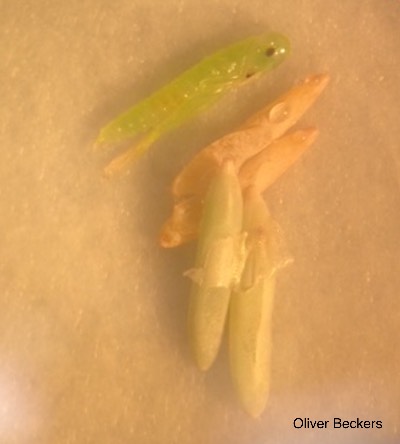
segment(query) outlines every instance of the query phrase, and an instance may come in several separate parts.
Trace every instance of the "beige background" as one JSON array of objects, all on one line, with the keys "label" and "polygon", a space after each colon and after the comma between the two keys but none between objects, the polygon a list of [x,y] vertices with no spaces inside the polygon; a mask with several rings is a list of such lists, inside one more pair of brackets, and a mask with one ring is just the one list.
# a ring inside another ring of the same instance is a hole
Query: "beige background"
[{"label": "beige background", "polygon": [[[276,443],[394,443],[400,441],[399,265],[400,169],[400,82],[400,1],[390,0],[300,0],[163,0],[150,2],[142,0],[2,0],[0,4],[0,146],[0,443],[16,443],[195,443],[263,444]],[[265,195],[275,217],[284,228],[295,263],[280,275],[273,321],[274,346],[270,403],[260,420],[249,419],[238,406],[229,381],[225,349],[210,373],[202,374],[193,365],[184,334],[188,284],[181,275],[192,263],[192,250],[162,251],[155,241],[160,225],[169,210],[168,183],[190,154],[216,138],[305,75],[320,71],[329,71],[333,79],[328,90],[303,120],[303,125],[316,124],[322,133],[312,150]],[[293,55],[279,70],[227,97],[214,109],[162,140],[129,174],[113,181],[104,180],[100,171],[114,153],[92,153],[91,144],[101,126],[118,113],[217,48],[242,37],[272,28],[288,34],[293,42]],[[382,430],[294,430],[291,423],[296,416],[330,420],[334,417],[383,420]]]}]

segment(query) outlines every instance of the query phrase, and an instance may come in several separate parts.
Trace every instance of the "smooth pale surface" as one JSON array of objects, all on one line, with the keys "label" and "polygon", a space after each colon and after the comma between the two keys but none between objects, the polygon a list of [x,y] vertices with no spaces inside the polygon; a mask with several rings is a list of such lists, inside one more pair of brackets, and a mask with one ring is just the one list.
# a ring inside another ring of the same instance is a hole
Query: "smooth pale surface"
[{"label": "smooth pale surface", "polygon": [[193,356],[200,370],[208,370],[214,362],[221,344],[231,296],[231,285],[239,280],[238,277],[241,259],[241,233],[243,214],[242,192],[233,162],[229,161],[222,165],[221,169],[212,181],[205,199],[203,215],[196,250],[195,268],[187,273],[192,279],[188,312],[188,334],[190,339]]},{"label": "smooth pale surface", "polygon": [[[203,443],[393,443],[399,440],[400,369],[399,232],[400,207],[399,42],[400,2],[396,0],[337,1],[179,0],[145,2],[141,0],[94,1],[2,0],[0,18],[0,139],[2,156],[0,164],[0,443]],[[207,375],[197,370],[190,357],[185,329],[189,282],[180,275],[193,264],[192,250],[162,251],[157,245],[158,230],[169,211],[168,184],[191,153],[225,133],[294,82],[311,73],[328,70],[333,82],[303,122],[317,125],[321,134],[314,148],[266,194],[274,218],[283,226],[295,263],[279,276],[273,320],[273,346],[270,401],[264,414],[257,422],[241,411],[229,382],[226,351]],[[216,108],[158,143],[130,174],[111,182],[101,177],[102,168],[113,155],[91,152],[91,143],[106,121],[217,48],[268,27],[289,34],[294,54],[278,70],[225,99]],[[333,417],[383,420],[383,430],[293,430],[292,421],[297,417],[332,421]]]}]

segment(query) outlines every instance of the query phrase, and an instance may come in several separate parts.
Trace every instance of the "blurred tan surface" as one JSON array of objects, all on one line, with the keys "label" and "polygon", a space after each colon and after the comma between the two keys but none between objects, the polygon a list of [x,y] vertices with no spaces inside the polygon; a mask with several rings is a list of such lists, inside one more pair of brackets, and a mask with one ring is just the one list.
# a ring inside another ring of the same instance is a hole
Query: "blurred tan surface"
[{"label": "blurred tan surface", "polygon": [[[394,443],[400,441],[399,263],[400,241],[400,81],[400,2],[379,0],[347,1],[176,0],[147,2],[140,0],[95,1],[3,0],[0,6],[0,144],[0,444],[95,443],[265,444],[274,443]],[[181,275],[191,265],[193,250],[161,251],[156,242],[159,228],[169,209],[168,187],[172,177],[193,152],[218,137],[306,74],[327,70],[333,78],[328,89],[302,123],[318,125],[321,134],[315,146],[266,195],[273,215],[284,228],[295,263],[280,275],[273,321],[273,358],[271,395],[268,407],[259,421],[249,418],[241,410],[230,384],[225,349],[209,374],[198,372],[189,354],[185,333],[188,283]],[[293,55],[277,71],[229,96],[209,112],[157,143],[152,151],[127,175],[110,182],[100,172],[113,153],[91,151],[91,144],[102,124],[212,51],[236,39],[270,28],[288,34],[293,42]],[[334,417],[384,421],[381,430],[294,430],[293,421],[297,416],[331,421]]]}]

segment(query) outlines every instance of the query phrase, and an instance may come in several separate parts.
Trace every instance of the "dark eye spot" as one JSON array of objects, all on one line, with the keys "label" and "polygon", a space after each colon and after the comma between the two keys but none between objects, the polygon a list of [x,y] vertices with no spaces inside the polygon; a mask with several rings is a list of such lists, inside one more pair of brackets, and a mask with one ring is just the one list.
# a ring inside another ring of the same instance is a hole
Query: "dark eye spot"
[{"label": "dark eye spot", "polygon": [[246,74],[246,77],[247,79],[252,77],[255,73],[254,72],[250,72]]},{"label": "dark eye spot", "polygon": [[274,47],[270,47],[266,49],[265,54],[267,57],[271,57],[276,53],[276,49]]}]

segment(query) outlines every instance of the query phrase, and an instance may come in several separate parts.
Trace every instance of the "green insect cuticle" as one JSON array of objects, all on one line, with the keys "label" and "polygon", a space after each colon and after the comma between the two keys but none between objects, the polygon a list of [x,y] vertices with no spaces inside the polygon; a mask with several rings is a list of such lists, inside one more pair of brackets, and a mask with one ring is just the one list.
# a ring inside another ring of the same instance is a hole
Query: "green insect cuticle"
[{"label": "green insect cuticle", "polygon": [[193,66],[152,94],[118,116],[102,128],[95,143],[99,146],[109,143],[117,143],[140,136],[136,143],[124,153],[111,162],[105,169],[105,173],[110,176],[125,168],[143,154],[158,139],[166,133],[171,131],[212,105],[223,95],[249,78],[278,66],[284,59],[291,45],[285,36],[275,33],[269,33],[262,35],[249,37],[220,50]]}]

